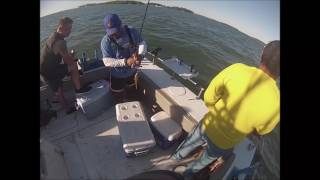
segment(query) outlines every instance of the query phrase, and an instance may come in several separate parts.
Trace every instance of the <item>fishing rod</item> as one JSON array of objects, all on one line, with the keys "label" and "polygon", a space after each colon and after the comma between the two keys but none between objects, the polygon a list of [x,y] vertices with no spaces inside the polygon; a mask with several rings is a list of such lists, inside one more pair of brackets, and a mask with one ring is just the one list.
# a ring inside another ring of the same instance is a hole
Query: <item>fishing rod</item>
[{"label": "fishing rod", "polygon": [[[144,16],[140,30],[140,38],[141,38],[142,31],[145,20],[148,8],[150,0],[148,0],[148,1],[145,12]],[[142,39],[140,39],[140,40],[141,40]]]},{"label": "fishing rod", "polygon": [[[147,6],[146,7],[144,16],[142,22],[139,34],[139,41],[137,42],[141,42],[142,36],[141,37],[142,33],[143,27],[145,20],[149,4],[150,0],[148,0]],[[137,49],[138,47],[138,54],[142,54],[144,48],[142,47],[144,46],[139,47],[141,46],[137,47],[137,44],[136,47]]]},{"label": "fishing rod", "polygon": [[[150,0],[148,0],[148,1],[145,12],[144,17],[142,21],[142,22],[139,34],[139,43],[141,40],[142,36],[141,36],[143,28],[143,27],[145,20],[149,4]],[[139,73],[137,72],[135,75],[134,80],[136,88],[137,90],[137,85]],[[142,50],[143,48],[138,47],[138,54],[141,54],[143,50]],[[137,66],[136,64],[132,66]],[[138,66],[140,66],[139,64]]]},{"label": "fishing rod", "polygon": [[[159,59],[164,65],[166,65],[164,60],[163,60],[159,57],[158,56],[159,50],[160,52],[161,48],[158,48],[151,52],[149,52],[147,51],[148,54],[152,55],[153,59],[153,64],[155,63],[155,59]],[[200,87],[198,83],[194,81],[190,78],[183,78],[186,79],[194,85],[199,87],[200,88],[200,92],[198,94],[196,98],[199,99],[204,91],[204,88]],[[148,1],[145,12],[143,20],[141,25],[140,32],[139,43],[141,40],[141,36],[147,12],[150,0],[148,0]],[[191,65],[190,68],[190,73],[194,73],[193,72],[194,65]],[[137,77],[134,78],[136,86],[137,86],[137,84],[136,82],[138,77],[138,73],[136,73]],[[182,63],[180,60],[179,65],[182,65]],[[174,74],[176,74],[181,77],[181,76],[176,73]],[[173,70],[172,68],[173,72],[176,72]],[[140,47],[139,50],[140,52]],[[169,68],[171,69],[170,66]]]}]

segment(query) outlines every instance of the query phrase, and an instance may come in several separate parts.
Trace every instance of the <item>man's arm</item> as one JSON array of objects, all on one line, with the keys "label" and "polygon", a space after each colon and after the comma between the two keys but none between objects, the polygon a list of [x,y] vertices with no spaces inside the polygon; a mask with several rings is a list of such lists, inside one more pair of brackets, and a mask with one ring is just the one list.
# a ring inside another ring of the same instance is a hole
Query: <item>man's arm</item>
[{"label": "man's arm", "polygon": [[270,114],[270,116],[265,118],[265,119],[261,121],[262,123],[257,124],[255,128],[255,131],[260,135],[264,135],[270,133],[278,124],[280,120],[280,108],[277,109],[275,108],[276,109],[273,114]]},{"label": "man's arm", "polygon": [[66,47],[66,42],[64,41],[58,41],[57,43],[56,41],[55,47],[56,53],[59,53],[62,57],[65,64],[70,65],[74,63],[74,59],[72,55],[70,54],[72,53],[68,53],[67,46]]},{"label": "man's arm", "polygon": [[224,79],[226,74],[226,70],[222,70],[218,75],[216,75],[210,83],[206,90],[204,94],[204,101],[208,108],[210,109],[210,107],[214,106],[216,103],[222,96],[224,92],[225,87],[224,83]]},{"label": "man's arm", "polygon": [[125,59],[119,59],[106,57],[102,57],[104,58],[102,59],[105,66],[110,67],[124,67],[126,66]]}]

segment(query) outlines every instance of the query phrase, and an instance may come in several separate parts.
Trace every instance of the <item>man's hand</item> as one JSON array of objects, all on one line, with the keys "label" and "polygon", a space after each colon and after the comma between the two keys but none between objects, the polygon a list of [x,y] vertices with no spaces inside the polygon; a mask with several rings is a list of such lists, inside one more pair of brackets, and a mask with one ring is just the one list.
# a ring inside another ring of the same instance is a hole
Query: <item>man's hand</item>
[{"label": "man's hand", "polygon": [[209,166],[210,173],[211,172],[212,172],[219,168],[224,162],[225,161],[221,158],[223,157],[219,157],[214,163]]},{"label": "man's hand", "polygon": [[63,59],[64,63],[68,65],[73,65],[71,64],[75,63],[75,61],[71,54],[70,53],[66,53],[63,57]]},{"label": "man's hand", "polygon": [[141,57],[138,53],[139,52],[135,52],[132,56],[136,59],[138,60],[136,61],[141,61],[142,58]]},{"label": "man's hand", "polygon": [[70,54],[76,63],[79,59],[77,58],[75,58],[75,50],[73,48],[70,52]]},{"label": "man's hand", "polygon": [[262,138],[263,137],[259,134],[258,133],[255,129],[250,135],[252,137],[258,140],[261,140]]},{"label": "man's hand", "polygon": [[135,52],[133,55],[134,59],[136,59],[135,64],[137,66],[139,66],[141,63],[142,57],[137,53],[139,52]]},{"label": "man's hand", "polygon": [[71,55],[74,59],[75,53],[74,49],[73,48],[70,52]]},{"label": "man's hand", "polygon": [[126,61],[128,66],[130,67],[134,64],[137,59],[135,59],[135,58],[131,56],[131,57],[128,58],[127,61]]},{"label": "man's hand", "polygon": [[132,56],[127,59],[127,65],[131,67],[132,65],[136,65],[140,64],[141,58],[140,54],[139,56],[138,53],[134,53]]}]

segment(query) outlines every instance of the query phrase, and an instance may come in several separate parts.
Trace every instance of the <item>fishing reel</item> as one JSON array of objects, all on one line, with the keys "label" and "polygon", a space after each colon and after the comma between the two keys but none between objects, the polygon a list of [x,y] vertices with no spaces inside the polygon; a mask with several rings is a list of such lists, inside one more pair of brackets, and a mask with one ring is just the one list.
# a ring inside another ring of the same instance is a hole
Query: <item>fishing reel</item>
[{"label": "fishing reel", "polygon": [[146,45],[142,44],[138,46],[138,51],[133,54],[134,58],[137,59],[139,59],[135,61],[134,64],[131,65],[131,68],[136,68],[141,67],[141,62],[143,58],[143,56],[145,53],[145,46]]}]

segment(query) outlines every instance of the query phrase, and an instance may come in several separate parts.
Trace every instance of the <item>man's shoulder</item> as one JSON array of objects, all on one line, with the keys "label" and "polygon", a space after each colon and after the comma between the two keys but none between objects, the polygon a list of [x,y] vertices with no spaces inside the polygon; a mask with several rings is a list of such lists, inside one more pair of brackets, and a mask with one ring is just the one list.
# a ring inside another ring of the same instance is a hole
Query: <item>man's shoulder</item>
[{"label": "man's shoulder", "polygon": [[58,39],[57,41],[56,39],[55,46],[66,46],[66,41],[63,39]]},{"label": "man's shoulder", "polygon": [[57,40],[53,45],[53,48],[55,52],[62,51],[66,51],[67,49],[66,41],[62,39]]},{"label": "man's shoulder", "polygon": [[237,72],[237,70],[247,68],[248,66],[242,63],[235,63],[233,64],[232,64],[226,67],[223,71],[232,71],[236,70]]},{"label": "man's shoulder", "polygon": [[251,75],[253,72],[254,74],[254,67],[252,67],[242,63],[235,63],[233,64],[232,64],[223,69],[220,73],[221,76],[228,77],[238,77],[248,73],[249,71]]},{"label": "man's shoulder", "polygon": [[130,25],[127,26],[130,31],[137,31],[137,29],[132,26],[128,26]]},{"label": "man's shoulder", "polygon": [[242,68],[251,67],[247,65],[242,63],[235,63],[229,66]]},{"label": "man's shoulder", "polygon": [[102,39],[102,41],[109,41],[109,37],[106,35],[104,35]]},{"label": "man's shoulder", "polygon": [[52,32],[48,37],[48,39],[53,38],[55,36],[56,32]]},{"label": "man's shoulder", "polygon": [[[65,44],[66,42],[63,38],[59,38],[59,37],[56,32],[54,32],[50,34],[46,40],[48,42],[50,42],[56,44],[57,42],[62,43],[64,42]],[[60,42],[61,41],[63,42]]]},{"label": "man's shoulder", "polygon": [[252,72],[256,72],[258,69],[256,67],[252,66],[242,63],[236,63],[234,64],[233,64],[226,68],[227,69],[229,69],[233,71],[244,71],[248,72],[248,71]]},{"label": "man's shoulder", "polygon": [[108,36],[106,35],[102,37],[104,38],[101,39],[101,44],[106,45],[111,42],[110,41],[110,40]]},{"label": "man's shoulder", "polygon": [[130,32],[135,35],[139,33],[138,32],[137,29],[131,26],[127,26]]}]

